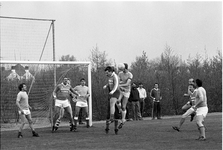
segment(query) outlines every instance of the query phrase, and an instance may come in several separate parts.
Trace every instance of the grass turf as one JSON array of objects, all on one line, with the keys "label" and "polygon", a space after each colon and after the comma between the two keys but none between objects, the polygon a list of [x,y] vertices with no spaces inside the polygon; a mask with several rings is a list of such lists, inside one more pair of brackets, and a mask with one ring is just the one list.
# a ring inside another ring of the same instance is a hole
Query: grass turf
[{"label": "grass turf", "polygon": [[67,126],[60,127],[55,133],[51,133],[51,127],[43,128],[38,128],[35,130],[39,133],[40,137],[32,137],[30,129],[25,129],[23,133],[23,139],[17,139],[17,130],[9,131],[1,131],[1,150],[52,150],[58,150],[81,149],[109,150],[116,149],[136,150],[137,149],[154,150],[194,150],[198,149],[207,150],[222,150],[222,113],[210,113],[205,120],[205,125],[207,129],[206,133],[207,139],[206,141],[197,141],[195,140],[199,135],[195,121],[191,122],[189,117],[183,125],[180,132],[178,132],[172,129],[172,126],[178,125],[180,120],[180,116],[170,117],[165,117],[161,120],[151,120],[151,118],[146,118],[142,121],[130,121],[125,124],[122,129],[119,130],[118,135],[115,135],[114,130],[114,126],[112,123],[110,126],[110,130],[108,134],[105,133],[105,122],[95,122],[91,128],[87,128],[81,124],[78,128],[78,132],[69,132],[69,125],[67,122]]}]

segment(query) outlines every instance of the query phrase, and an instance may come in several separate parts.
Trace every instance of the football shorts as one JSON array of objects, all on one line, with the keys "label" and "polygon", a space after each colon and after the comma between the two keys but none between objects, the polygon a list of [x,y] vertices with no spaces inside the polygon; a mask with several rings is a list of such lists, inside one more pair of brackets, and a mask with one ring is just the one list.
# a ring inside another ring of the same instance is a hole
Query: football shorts
[{"label": "football shorts", "polygon": [[130,91],[126,92],[121,91],[120,94],[121,95],[127,98],[131,97],[130,96]]},{"label": "football shorts", "polygon": [[[24,109],[26,110],[23,110],[24,115],[30,115],[31,113],[29,109]],[[20,110],[19,112],[20,116],[22,113]]]},{"label": "football shorts", "polygon": [[70,103],[68,99],[64,100],[60,100],[56,99],[55,102],[55,106],[64,108],[69,107],[70,107]]},{"label": "football shorts", "polygon": [[207,115],[208,111],[208,107],[200,107],[198,108],[197,108],[196,112],[196,116],[203,115],[204,119]]},{"label": "football shorts", "polygon": [[85,102],[81,101],[77,101],[76,106],[81,107],[88,107],[88,104]]}]

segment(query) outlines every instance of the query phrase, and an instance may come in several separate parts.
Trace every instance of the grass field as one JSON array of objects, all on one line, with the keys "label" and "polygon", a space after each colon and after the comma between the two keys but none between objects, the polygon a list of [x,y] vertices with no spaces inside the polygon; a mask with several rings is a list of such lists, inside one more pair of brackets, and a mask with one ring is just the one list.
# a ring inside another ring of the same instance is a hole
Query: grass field
[{"label": "grass field", "polygon": [[142,121],[130,121],[125,124],[121,130],[120,128],[118,135],[115,135],[114,132],[113,123],[111,126],[110,131],[107,135],[104,131],[105,127],[105,122],[93,122],[93,126],[89,128],[81,125],[78,129],[78,132],[69,132],[68,122],[66,126],[60,127],[56,133],[51,133],[51,127],[43,128],[37,128],[36,130],[40,135],[40,137],[32,137],[29,129],[25,129],[23,134],[24,138],[20,139],[17,138],[17,130],[7,131],[1,131],[1,150],[72,150],[84,149],[107,150],[120,149],[133,150],[195,150],[199,149],[204,150],[222,150],[222,113],[209,113],[206,119],[205,123],[207,130],[206,135],[208,140],[204,141],[199,141],[195,140],[198,136],[198,132],[197,127],[194,121],[190,122],[189,118],[186,120],[180,132],[178,132],[172,129],[172,125],[178,125],[180,120],[180,116],[169,117],[165,117],[161,120],[151,120],[151,118],[146,118]]}]

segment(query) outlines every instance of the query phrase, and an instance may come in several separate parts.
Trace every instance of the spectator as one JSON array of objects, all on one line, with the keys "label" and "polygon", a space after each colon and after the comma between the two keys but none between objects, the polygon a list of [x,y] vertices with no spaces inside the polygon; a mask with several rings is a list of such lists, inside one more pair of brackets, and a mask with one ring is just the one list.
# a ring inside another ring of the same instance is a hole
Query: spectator
[{"label": "spectator", "polygon": [[131,102],[132,102],[133,120],[142,120],[142,117],[140,111],[140,102],[139,104],[140,99],[139,95],[139,91],[138,91],[135,83],[132,83],[132,86],[129,99],[130,101]]},{"label": "spectator", "polygon": [[156,84],[155,82],[154,87],[151,91],[150,94],[151,99],[152,97],[152,119],[156,119],[155,118],[156,115],[157,119],[161,119],[161,109],[160,100],[162,100],[162,98],[160,90],[158,87],[159,86],[157,82]]},{"label": "spectator", "polygon": [[139,83],[139,87],[137,88],[139,92],[140,102],[140,111],[142,118],[143,116],[145,104],[145,100],[147,96],[146,90],[143,88],[143,84],[141,83]]}]

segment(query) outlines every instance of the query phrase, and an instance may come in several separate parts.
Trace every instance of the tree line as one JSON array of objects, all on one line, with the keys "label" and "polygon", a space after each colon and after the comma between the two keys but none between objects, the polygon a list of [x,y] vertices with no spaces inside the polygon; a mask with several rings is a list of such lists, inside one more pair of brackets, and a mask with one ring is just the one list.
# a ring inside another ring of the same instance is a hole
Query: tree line
[{"label": "tree line", "polygon": [[[133,82],[137,83],[142,82],[147,92],[148,98],[144,101],[146,102],[145,111],[146,111],[145,116],[151,116],[152,103],[150,97],[149,99],[149,94],[154,85],[155,82],[159,83],[159,86],[161,90],[163,99],[161,103],[162,107],[162,115],[178,115],[183,113],[181,108],[188,100],[188,98],[183,97],[183,94],[187,92],[188,82],[188,78],[201,79],[203,82],[203,87],[206,89],[207,93],[209,112],[222,112],[222,55],[221,51],[217,51],[217,54],[212,58],[202,58],[198,53],[195,58],[188,57],[187,61],[183,61],[179,56],[175,55],[173,51],[170,46],[166,45],[163,53],[157,59],[149,60],[145,51],[144,50],[141,56],[136,56],[136,60],[129,65],[129,69],[133,76]],[[90,59],[92,63],[92,92],[93,114],[94,118],[98,120],[105,119],[107,100],[107,92],[102,89],[103,86],[107,81],[104,71],[105,66],[113,64],[117,66],[115,62],[113,62],[107,58],[106,52],[99,51],[98,47],[92,48]]]}]

